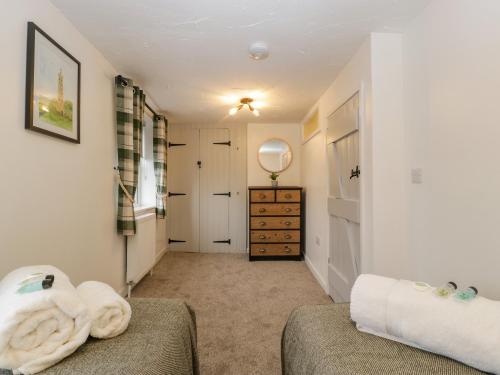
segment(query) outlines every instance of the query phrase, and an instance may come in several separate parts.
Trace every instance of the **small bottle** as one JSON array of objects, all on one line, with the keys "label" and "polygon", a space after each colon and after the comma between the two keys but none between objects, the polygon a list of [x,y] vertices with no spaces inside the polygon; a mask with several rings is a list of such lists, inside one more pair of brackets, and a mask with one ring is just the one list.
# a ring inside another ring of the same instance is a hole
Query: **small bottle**
[{"label": "small bottle", "polygon": [[435,289],[434,294],[438,296],[443,298],[447,298],[452,294],[456,292],[457,288],[457,284],[451,281],[442,286]]},{"label": "small bottle", "polygon": [[468,289],[458,291],[455,296],[456,299],[460,301],[468,301],[472,300],[476,297],[478,293],[478,289],[473,286],[471,286],[467,288]]}]

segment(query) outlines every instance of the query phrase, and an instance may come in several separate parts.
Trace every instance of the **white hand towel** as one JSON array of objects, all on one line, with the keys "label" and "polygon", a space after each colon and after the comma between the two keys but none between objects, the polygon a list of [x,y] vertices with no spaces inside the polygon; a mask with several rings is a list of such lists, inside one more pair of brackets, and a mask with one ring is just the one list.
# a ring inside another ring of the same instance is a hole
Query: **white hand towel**
[{"label": "white hand towel", "polygon": [[77,291],[81,299],[89,308],[92,319],[92,324],[90,332],[91,336],[102,339],[118,336],[126,330],[130,321],[131,315],[131,308],[128,302],[114,291],[112,287],[104,283],[95,281],[89,281],[81,284],[77,287]]},{"label": "white hand towel", "polygon": [[411,281],[401,280],[395,286],[388,298],[387,331],[389,335],[402,339],[404,343],[432,352],[449,357],[478,369],[489,373],[500,374],[500,302],[487,299],[479,296],[470,301],[464,302],[458,301],[452,297],[444,298],[434,295],[431,290],[424,292],[416,291]]},{"label": "white hand towel", "polygon": [[359,330],[452,358],[480,370],[500,375],[500,302],[494,301],[479,297],[467,302],[456,301],[453,297],[441,298],[432,293],[432,288],[422,291],[416,290],[412,281],[381,278],[371,275],[364,275],[355,283],[351,296],[351,317],[356,323]]},{"label": "white hand towel", "polygon": [[[89,334],[91,321],[89,311],[85,305],[79,298],[74,287],[63,272],[53,266],[33,266],[17,269],[6,276],[0,282],[0,368],[12,369],[15,374],[35,374],[53,365],[74,352],[81,345],[85,342]],[[30,293],[22,294],[17,293],[21,282],[34,273],[51,274],[55,276],[55,280],[51,288]]]}]

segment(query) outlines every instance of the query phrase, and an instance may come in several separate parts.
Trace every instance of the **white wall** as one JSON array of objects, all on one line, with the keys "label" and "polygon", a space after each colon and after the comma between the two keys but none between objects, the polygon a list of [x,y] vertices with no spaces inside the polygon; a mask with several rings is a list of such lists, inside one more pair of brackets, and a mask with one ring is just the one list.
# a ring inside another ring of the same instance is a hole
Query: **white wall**
[{"label": "white wall", "polygon": [[[328,291],[329,218],[327,207],[328,189],[328,167],[326,141],[327,117],[355,93],[361,89],[360,105],[364,113],[360,129],[361,135],[361,142],[368,147],[367,152],[361,157],[362,179],[362,202],[369,202],[371,189],[368,184],[371,180],[371,162],[366,160],[370,152],[371,143],[365,141],[371,137],[371,40],[369,39],[361,47],[342,71],[334,82],[322,96],[312,110],[317,107],[319,111],[319,123],[321,131],[302,146],[301,157],[301,169],[302,181],[306,194],[306,262],[324,289]],[[370,205],[364,204],[362,217],[371,216]],[[366,240],[361,247],[366,251],[372,240]],[[369,229],[366,225],[363,229],[367,236],[371,236]],[[363,225],[371,222],[367,220]]]},{"label": "white wall", "polygon": [[498,229],[500,222],[500,176],[498,164],[500,157],[500,21],[500,3],[496,0],[436,0],[409,26],[403,38],[406,124],[407,124],[408,168],[423,168],[423,185],[410,185],[408,172],[405,180],[409,190],[409,251],[413,277],[437,283],[455,279],[461,286],[476,285],[482,295],[500,299],[500,238]]},{"label": "white wall", "polygon": [[264,141],[273,138],[277,138],[285,140],[290,145],[293,154],[292,158],[292,162],[288,169],[281,173],[278,179],[280,185],[300,185],[301,181],[300,176],[300,170],[301,159],[300,154],[301,150],[301,126],[297,123],[250,123],[247,127],[247,180],[248,186],[262,186],[271,185],[269,177],[270,173],[262,169],[258,161],[258,150]]},{"label": "white wall", "polygon": [[[2,162],[0,166],[0,194],[2,202],[0,213],[0,277],[16,267],[32,264],[52,264],[67,272],[75,284],[87,279],[102,280],[120,291],[124,286],[124,274],[125,258],[123,238],[116,234],[115,213],[115,199],[116,189],[113,178],[116,150],[114,116],[114,69],[103,57],[62,15],[48,0],[19,0],[9,2],[0,16],[0,43],[3,57],[0,61],[1,102],[3,109],[0,113],[0,150]],[[32,20],[81,62],[81,144],[77,145],[33,132],[24,129],[27,22]]]}]

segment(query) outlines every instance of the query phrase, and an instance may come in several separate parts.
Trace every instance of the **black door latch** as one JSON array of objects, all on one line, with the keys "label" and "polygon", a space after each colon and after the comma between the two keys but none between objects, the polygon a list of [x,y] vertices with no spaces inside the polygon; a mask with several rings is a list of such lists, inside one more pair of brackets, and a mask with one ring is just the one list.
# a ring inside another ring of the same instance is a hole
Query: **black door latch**
[{"label": "black door latch", "polygon": [[200,168],[201,170],[202,162],[201,161],[197,161],[198,168]]},{"label": "black door latch", "polygon": [[353,169],[351,169],[351,174],[350,179],[354,178],[355,177],[359,178],[360,174],[360,172],[359,165],[357,165],[355,170]]}]

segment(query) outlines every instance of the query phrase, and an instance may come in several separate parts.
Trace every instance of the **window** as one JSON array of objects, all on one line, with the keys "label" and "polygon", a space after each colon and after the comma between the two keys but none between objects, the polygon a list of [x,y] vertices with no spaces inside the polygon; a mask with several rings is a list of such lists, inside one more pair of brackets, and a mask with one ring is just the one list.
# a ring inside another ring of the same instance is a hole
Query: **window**
[{"label": "window", "polygon": [[135,206],[136,210],[148,207],[154,207],[156,204],[156,189],[154,169],[153,142],[153,114],[146,106],[144,117],[144,121],[142,133],[142,141],[141,156],[139,170],[139,177],[138,186],[136,194],[136,202]]}]

